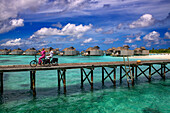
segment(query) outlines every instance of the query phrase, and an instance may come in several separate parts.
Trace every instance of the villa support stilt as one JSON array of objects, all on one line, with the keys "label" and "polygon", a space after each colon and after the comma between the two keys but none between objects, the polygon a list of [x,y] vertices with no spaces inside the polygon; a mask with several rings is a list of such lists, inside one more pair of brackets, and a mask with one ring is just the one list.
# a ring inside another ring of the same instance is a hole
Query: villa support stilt
[{"label": "villa support stilt", "polygon": [[[102,67],[102,83],[104,86],[104,80],[105,80],[109,77],[112,82],[114,85],[115,87],[116,85],[116,67],[109,67],[114,69],[112,70],[111,71],[109,74],[105,67]],[[112,77],[110,75],[112,74],[113,72],[113,80]],[[106,72],[107,76],[105,77],[104,75]]]},{"label": "villa support stilt", "polygon": [[0,93],[3,94],[3,72],[0,72],[0,83],[1,81],[0,86],[1,84],[0,89],[1,90]]},{"label": "villa support stilt", "polygon": [[61,84],[60,84],[62,80],[64,88],[64,93],[66,93],[66,70],[64,69],[59,69],[57,70],[58,74],[58,90],[60,90]]},{"label": "villa support stilt", "polygon": [[[83,88],[83,82],[87,79],[90,85],[91,85],[91,89],[93,89],[93,72],[94,68],[92,67],[90,68],[86,68],[91,70],[89,71],[88,75],[85,70],[83,69],[85,68],[81,68],[81,88]],[[91,76],[91,81],[89,78],[90,74]],[[85,74],[85,79],[84,77]]]}]

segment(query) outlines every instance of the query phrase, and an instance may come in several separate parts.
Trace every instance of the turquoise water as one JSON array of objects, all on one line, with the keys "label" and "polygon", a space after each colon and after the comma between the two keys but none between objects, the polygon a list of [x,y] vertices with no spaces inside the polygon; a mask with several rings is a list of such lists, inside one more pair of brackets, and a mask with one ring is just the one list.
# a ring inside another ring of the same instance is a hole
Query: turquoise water
[{"label": "turquoise water", "polygon": [[[30,92],[30,85],[29,72],[12,72],[4,73],[4,94],[0,96],[0,112],[19,113],[27,112],[36,113],[38,112],[43,113],[52,113],[56,112],[60,113],[93,113],[91,112],[98,113],[166,113],[170,112],[170,73],[165,74],[167,75],[166,80],[162,80],[160,76],[155,74],[152,79],[152,81],[150,84],[147,80],[143,75],[139,77],[137,81],[135,81],[135,87],[128,88],[126,83],[126,79],[124,79],[122,84],[119,84],[119,68],[117,68],[117,84],[116,89],[108,78],[106,81],[104,86],[102,86],[101,77],[101,68],[95,68],[94,73],[94,89],[92,92],[87,80],[84,84],[84,88],[82,90],[80,87],[81,76],[80,75],[80,69],[66,70],[66,78],[67,92],[65,95],[63,92],[63,86],[58,92],[57,72],[56,70],[48,71],[36,71],[36,90],[37,96],[34,98]],[[119,61],[123,61],[123,58],[119,57],[101,56],[90,57],[80,56],[55,56],[59,58],[59,63],[67,63],[90,62],[100,62]],[[28,64],[35,56],[16,56],[0,55],[0,65]],[[129,59],[135,61],[139,59],[137,59]],[[144,69],[147,67],[143,66],[141,67]],[[111,71],[109,68],[106,70]],[[167,66],[170,68],[170,65]]]}]

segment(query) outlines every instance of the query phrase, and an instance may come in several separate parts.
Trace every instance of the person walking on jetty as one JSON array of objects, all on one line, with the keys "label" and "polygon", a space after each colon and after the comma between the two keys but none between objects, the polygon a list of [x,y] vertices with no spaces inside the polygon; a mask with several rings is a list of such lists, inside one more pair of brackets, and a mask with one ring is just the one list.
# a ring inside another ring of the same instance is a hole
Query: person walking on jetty
[{"label": "person walking on jetty", "polygon": [[41,58],[40,56],[38,64],[40,64],[41,66],[42,60],[41,59],[45,58],[45,53],[46,53],[43,47],[42,50],[40,54],[41,54]]},{"label": "person walking on jetty", "polygon": [[50,47],[49,50],[50,53],[48,54],[50,55],[45,58],[49,59],[53,58],[53,53],[52,49],[54,48]]}]

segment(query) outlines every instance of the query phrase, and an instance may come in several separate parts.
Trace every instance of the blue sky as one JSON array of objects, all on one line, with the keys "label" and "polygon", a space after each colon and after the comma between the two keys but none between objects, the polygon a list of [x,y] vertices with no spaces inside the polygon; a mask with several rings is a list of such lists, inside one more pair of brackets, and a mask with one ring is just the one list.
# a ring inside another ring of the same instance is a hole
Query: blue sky
[{"label": "blue sky", "polygon": [[164,48],[168,48],[170,43],[170,0],[103,0],[14,0],[1,0],[0,6],[0,49],[8,48],[11,49],[20,48],[24,50],[33,47],[40,49],[44,47],[50,47],[63,49],[67,47],[73,46],[79,51],[87,49],[88,47],[99,46],[103,50],[113,47],[119,47],[125,45],[129,45],[131,50],[132,49],[143,46],[149,49],[156,48],[154,49]]}]

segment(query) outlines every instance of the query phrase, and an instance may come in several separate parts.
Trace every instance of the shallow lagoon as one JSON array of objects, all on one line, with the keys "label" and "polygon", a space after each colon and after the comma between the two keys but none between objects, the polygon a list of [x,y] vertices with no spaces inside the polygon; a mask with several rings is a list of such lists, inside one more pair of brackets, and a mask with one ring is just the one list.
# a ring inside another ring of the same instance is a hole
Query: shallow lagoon
[{"label": "shallow lagoon", "polygon": [[[30,87],[29,72],[4,73],[4,95],[1,96],[0,105],[0,111],[3,112],[46,112],[63,112],[72,112],[76,113],[85,112],[102,112],[110,112],[123,113],[127,112],[134,113],[166,113],[170,112],[170,75],[168,72],[166,81],[162,80],[160,76],[154,75],[150,84],[144,76],[139,77],[139,78],[135,83],[134,87],[128,88],[126,83],[126,79],[124,79],[122,84],[119,84],[119,69],[117,69],[117,84],[116,89],[108,78],[105,82],[105,86],[102,86],[101,79],[101,68],[95,68],[94,73],[94,89],[95,90],[91,91],[90,86],[86,80],[83,90],[80,87],[80,69],[67,70],[66,77],[67,93],[63,95],[63,89],[62,87],[60,93],[57,89],[58,84],[57,81],[57,70],[47,71],[36,71],[36,87],[37,95],[35,99],[30,92]],[[67,63],[90,62],[100,62],[119,61],[123,61],[123,58],[119,57],[101,56],[90,57],[88,56],[54,56],[59,58],[59,63]],[[0,65],[28,64],[35,56],[22,56],[4,55],[0,55]],[[129,59],[135,61],[138,59]],[[141,68],[145,68],[144,66]],[[170,65],[167,66],[170,67]]]}]

